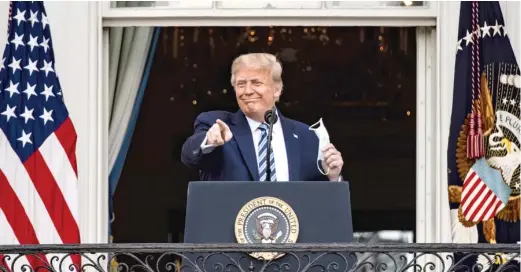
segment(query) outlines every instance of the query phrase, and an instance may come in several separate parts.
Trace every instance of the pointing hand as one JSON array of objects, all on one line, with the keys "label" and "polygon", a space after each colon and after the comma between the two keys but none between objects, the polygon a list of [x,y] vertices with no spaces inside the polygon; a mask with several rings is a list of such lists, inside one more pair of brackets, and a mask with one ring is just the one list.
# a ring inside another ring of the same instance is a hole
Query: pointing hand
[{"label": "pointing hand", "polygon": [[232,139],[233,135],[227,124],[222,121],[218,119],[217,119],[216,123],[208,130],[207,135],[207,145],[212,145],[219,146],[224,144]]}]

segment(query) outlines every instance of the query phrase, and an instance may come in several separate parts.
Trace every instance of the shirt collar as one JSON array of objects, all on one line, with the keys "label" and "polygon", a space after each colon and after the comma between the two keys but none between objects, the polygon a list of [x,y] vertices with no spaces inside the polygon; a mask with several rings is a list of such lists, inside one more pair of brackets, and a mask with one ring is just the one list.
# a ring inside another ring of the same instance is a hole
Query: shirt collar
[{"label": "shirt collar", "polygon": [[[256,121],[252,119],[245,115],[246,118],[248,122],[251,132],[253,133],[258,129],[261,124],[261,122]],[[278,118],[278,119],[276,123],[275,123],[273,127],[274,127],[274,131],[276,130],[275,128],[278,128],[280,125],[280,118]],[[275,112],[277,116],[278,117],[280,117],[278,113],[278,109],[276,109]]]}]

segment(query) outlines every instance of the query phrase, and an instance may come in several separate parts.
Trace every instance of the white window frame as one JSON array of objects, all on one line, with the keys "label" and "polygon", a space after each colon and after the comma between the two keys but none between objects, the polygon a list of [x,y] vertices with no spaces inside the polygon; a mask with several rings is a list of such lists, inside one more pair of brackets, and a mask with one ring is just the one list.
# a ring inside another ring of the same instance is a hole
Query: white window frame
[{"label": "white window frame", "polygon": [[[108,27],[143,26],[234,26],[255,25],[259,26],[280,25],[324,26],[360,26],[417,27],[417,138],[416,211],[416,232],[415,243],[429,243],[442,242],[439,223],[440,216],[440,195],[447,193],[440,189],[444,180],[441,176],[443,169],[440,162],[445,154],[440,145],[442,138],[440,120],[441,98],[439,85],[437,86],[440,60],[437,56],[440,49],[436,42],[440,35],[436,31],[436,26],[439,22],[439,6],[437,2],[429,2],[429,7],[419,10],[374,8],[348,9],[293,10],[289,9],[274,10],[196,9],[149,8],[124,9],[110,8],[110,2],[98,2],[98,10],[103,28],[90,35],[97,35],[98,45],[98,95],[94,97],[97,108],[102,117],[97,126],[98,145],[103,152],[96,155],[103,163],[107,164],[108,124],[108,107],[106,98],[108,91]],[[108,213],[107,188],[108,166],[98,167],[98,182],[89,187],[90,194],[98,194],[96,205],[97,211],[102,211],[97,218],[88,217],[96,222],[93,226],[97,238],[107,239]]]},{"label": "white window frame", "polygon": [[436,87],[436,79],[437,75],[436,64],[436,28],[417,27],[417,89],[416,122],[416,202],[416,235],[415,239],[417,243],[435,242],[437,239],[437,231],[438,225],[436,221],[436,214],[439,209],[436,197],[437,193],[436,183],[438,175],[437,170],[437,159],[434,155],[436,151],[437,135],[437,124],[439,120],[437,112],[437,108],[439,96]]},{"label": "white window frame", "polygon": [[178,9],[167,7],[111,8],[110,1],[102,2],[103,27],[138,26],[233,26],[256,25],[260,26],[277,25],[282,26],[288,25],[341,26],[435,26],[438,12],[438,2],[429,2],[423,7],[385,7],[363,8],[326,8],[323,4],[321,9],[221,9],[217,8],[207,9],[192,9],[188,8]]}]

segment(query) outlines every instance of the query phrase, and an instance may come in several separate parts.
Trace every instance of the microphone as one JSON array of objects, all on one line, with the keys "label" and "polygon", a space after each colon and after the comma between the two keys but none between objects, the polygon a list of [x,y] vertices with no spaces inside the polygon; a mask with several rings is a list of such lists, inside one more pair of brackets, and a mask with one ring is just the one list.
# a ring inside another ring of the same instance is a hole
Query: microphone
[{"label": "microphone", "polygon": [[274,107],[272,110],[269,110],[265,112],[264,118],[265,122],[271,125],[276,123],[278,119],[278,116],[273,112],[276,111]]},{"label": "microphone", "polygon": [[276,123],[278,119],[275,106],[270,110],[266,111],[264,118],[265,121],[268,125],[267,147],[267,151],[266,156],[267,159],[266,163],[266,179],[267,181],[271,181],[271,167],[270,163],[271,149],[271,144],[273,129],[273,124],[275,124]]}]

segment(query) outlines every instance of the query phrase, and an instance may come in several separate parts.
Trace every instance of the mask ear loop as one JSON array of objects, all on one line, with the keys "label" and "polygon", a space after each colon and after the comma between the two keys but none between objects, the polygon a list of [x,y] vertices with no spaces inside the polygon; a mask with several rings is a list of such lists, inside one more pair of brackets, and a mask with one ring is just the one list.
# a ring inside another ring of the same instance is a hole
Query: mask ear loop
[{"label": "mask ear loop", "polygon": [[[322,123],[322,117],[319,121],[313,124],[309,127],[309,131],[310,130],[314,131],[317,130]],[[317,167],[320,173],[324,175],[328,175],[330,169],[329,166],[324,174],[324,171],[321,169],[323,169],[320,164],[320,161],[322,160],[317,160]]]},{"label": "mask ear loop", "polygon": [[318,129],[318,128],[321,123],[322,119],[322,117],[319,121],[313,124],[309,127],[309,130],[313,130],[313,131],[317,129]]},{"label": "mask ear loop", "polygon": [[324,175],[328,175],[329,173],[330,168],[328,166],[326,171],[325,174],[322,170],[322,168],[320,164],[319,164],[321,160],[317,160],[317,167],[322,174]]}]

